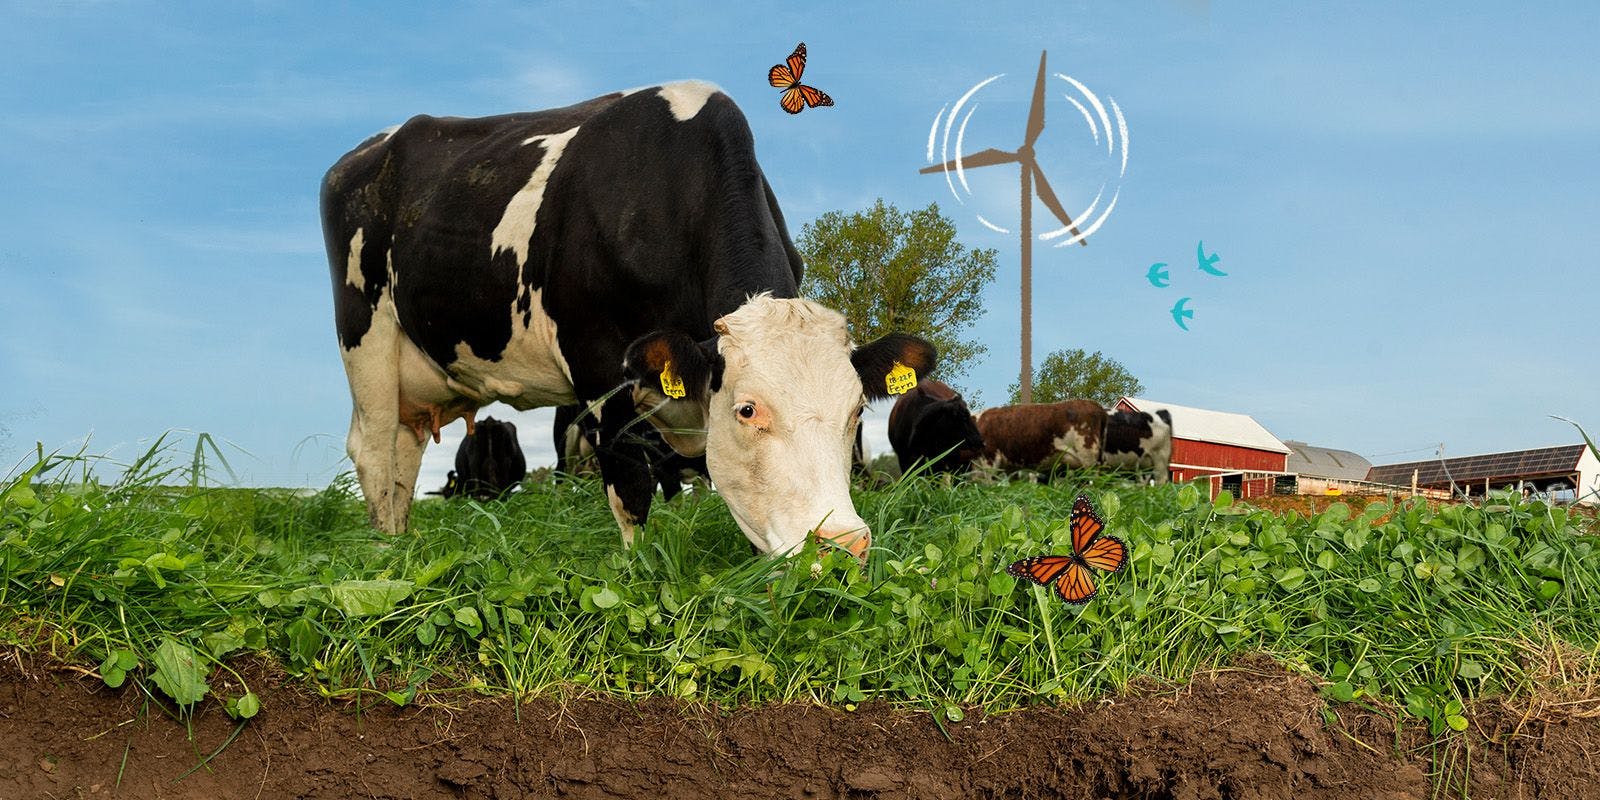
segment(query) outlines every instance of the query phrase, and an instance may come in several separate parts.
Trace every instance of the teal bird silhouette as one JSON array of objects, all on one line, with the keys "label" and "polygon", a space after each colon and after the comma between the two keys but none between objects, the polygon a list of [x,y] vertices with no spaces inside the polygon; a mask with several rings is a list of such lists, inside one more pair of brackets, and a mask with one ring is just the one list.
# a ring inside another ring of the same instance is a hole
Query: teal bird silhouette
[{"label": "teal bird silhouette", "polygon": [[1163,288],[1169,285],[1169,272],[1164,268],[1168,265],[1164,262],[1159,262],[1152,265],[1149,269],[1146,276],[1152,285],[1159,288]]},{"label": "teal bird silhouette", "polygon": [[1221,256],[1215,253],[1208,257],[1204,252],[1203,240],[1197,245],[1197,251],[1198,269],[1216,276],[1226,276],[1228,273],[1221,271],[1214,266]]},{"label": "teal bird silhouette", "polygon": [[1194,316],[1194,311],[1183,307],[1192,298],[1184,297],[1178,300],[1170,311],[1176,324],[1183,330],[1188,331],[1189,329],[1183,320],[1186,318],[1192,319]]}]

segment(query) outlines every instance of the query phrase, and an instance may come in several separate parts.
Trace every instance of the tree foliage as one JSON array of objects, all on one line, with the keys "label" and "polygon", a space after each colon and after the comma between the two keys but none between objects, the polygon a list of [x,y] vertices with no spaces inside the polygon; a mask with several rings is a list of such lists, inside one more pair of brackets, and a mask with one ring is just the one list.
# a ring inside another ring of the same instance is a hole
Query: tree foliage
[{"label": "tree foliage", "polygon": [[[1035,375],[1033,390],[1033,403],[1049,403],[1072,399],[1088,399],[1108,407],[1124,396],[1136,396],[1143,391],[1143,386],[1123,365],[1097,351],[1091,355],[1082,349],[1054,350],[1042,361]],[[1009,388],[1010,403],[1020,403],[1019,385],[1014,381]]]},{"label": "tree foliage", "polygon": [[996,273],[996,250],[967,248],[956,241],[954,223],[940,214],[937,204],[905,213],[880,198],[867,210],[847,214],[842,211],[828,211],[804,226],[795,244],[807,262],[801,293],[846,315],[854,341],[864,343],[893,332],[919,335],[937,347],[939,358],[938,374],[946,380],[962,375],[987,348],[963,335],[983,311],[980,294]]}]

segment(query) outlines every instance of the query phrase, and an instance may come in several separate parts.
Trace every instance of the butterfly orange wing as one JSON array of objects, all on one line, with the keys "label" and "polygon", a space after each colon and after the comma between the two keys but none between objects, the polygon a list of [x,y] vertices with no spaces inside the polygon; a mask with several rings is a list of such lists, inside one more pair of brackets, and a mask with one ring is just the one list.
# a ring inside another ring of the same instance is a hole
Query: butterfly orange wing
[{"label": "butterfly orange wing", "polygon": [[813,87],[804,85],[800,85],[795,88],[800,90],[802,96],[807,105],[811,107],[824,106],[833,106],[834,102],[830,96]]},{"label": "butterfly orange wing", "polygon": [[806,63],[807,53],[804,43],[800,42],[792,53],[786,58],[786,63],[793,75],[796,83],[802,78]]},{"label": "butterfly orange wing", "polygon": [[794,86],[797,82],[791,70],[786,65],[778,64],[769,69],[769,81],[770,85],[780,88],[788,88]]},{"label": "butterfly orange wing", "polygon": [[1007,567],[1007,572],[1015,577],[1026,579],[1038,584],[1047,586],[1061,574],[1075,565],[1071,557],[1054,555],[1040,555],[1027,558],[1013,563]]},{"label": "butterfly orange wing", "polygon": [[797,114],[804,109],[804,102],[803,95],[801,90],[803,87],[797,85],[790,88],[783,92],[780,98],[780,106],[787,112],[791,114]]},{"label": "butterfly orange wing", "polygon": [[1109,572],[1119,572],[1126,566],[1128,553],[1125,543],[1116,537],[1102,536],[1091,543],[1087,549],[1080,554],[1085,564]]},{"label": "butterfly orange wing", "polygon": [[1061,599],[1072,604],[1084,604],[1097,595],[1098,589],[1092,577],[1092,570],[1083,564],[1069,561],[1068,566],[1055,582],[1055,591]]},{"label": "butterfly orange wing", "polygon": [[798,84],[804,71],[806,59],[806,48],[802,41],[786,60],[784,64],[775,65],[769,69],[769,84],[775,87],[788,89]]},{"label": "butterfly orange wing", "polygon": [[1082,555],[1098,535],[1104,530],[1105,524],[1086,496],[1079,495],[1074,502],[1069,519],[1073,552]]}]

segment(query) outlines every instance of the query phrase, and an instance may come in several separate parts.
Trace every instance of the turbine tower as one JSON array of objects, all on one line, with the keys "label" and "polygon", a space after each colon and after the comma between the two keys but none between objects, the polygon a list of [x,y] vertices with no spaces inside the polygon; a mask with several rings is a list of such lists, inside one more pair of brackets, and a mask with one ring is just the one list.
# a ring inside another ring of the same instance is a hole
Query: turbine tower
[{"label": "turbine tower", "polygon": [[[1046,51],[1041,51],[1041,57],[1023,142],[1014,152],[990,148],[968,155],[959,155],[951,161],[921,169],[922,174],[1014,163],[1020,165],[1021,203],[1020,237],[1021,247],[1021,343],[1020,402],[1032,403],[1031,312],[1031,282],[1032,198],[1036,192],[1041,202],[1077,236],[1081,234],[1060,203],[1036,161],[1033,146],[1044,128],[1044,111],[1046,68]],[[1086,246],[1088,241],[1084,237],[1079,243]]]}]

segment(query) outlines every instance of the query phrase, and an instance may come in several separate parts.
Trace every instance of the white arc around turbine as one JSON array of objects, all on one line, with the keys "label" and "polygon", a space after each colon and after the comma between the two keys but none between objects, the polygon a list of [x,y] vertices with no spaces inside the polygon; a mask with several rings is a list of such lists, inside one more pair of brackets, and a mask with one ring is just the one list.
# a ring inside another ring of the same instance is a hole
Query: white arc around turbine
[{"label": "white arc around turbine", "polygon": [[956,171],[958,175],[965,169],[1014,163],[1020,166],[1021,316],[1021,371],[1019,381],[1021,403],[1032,402],[1031,317],[1031,283],[1032,199],[1036,193],[1040,200],[1073,234],[1076,241],[1086,246],[1087,240],[1063,208],[1035,158],[1034,144],[1044,129],[1046,52],[1042,52],[1022,144],[1014,152],[990,148],[967,155],[958,154],[955,159],[921,169],[922,174]]}]

